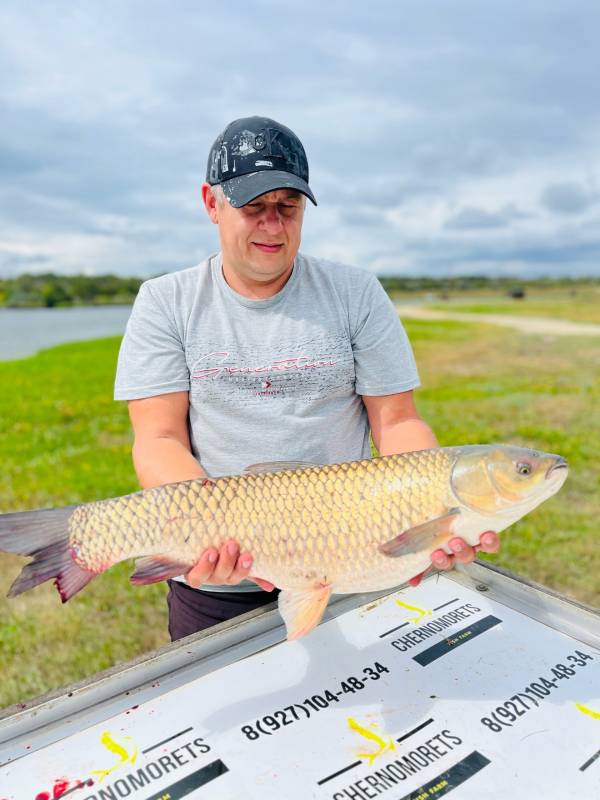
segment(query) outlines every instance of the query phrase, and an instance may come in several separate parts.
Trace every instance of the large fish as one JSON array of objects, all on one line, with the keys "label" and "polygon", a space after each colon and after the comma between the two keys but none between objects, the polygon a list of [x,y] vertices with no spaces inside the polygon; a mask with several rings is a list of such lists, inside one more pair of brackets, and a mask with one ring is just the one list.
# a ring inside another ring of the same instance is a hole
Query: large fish
[{"label": "large fish", "polygon": [[0,550],[33,556],[9,590],[11,597],[53,577],[64,603],[97,575],[123,559],[138,558],[131,580],[134,584],[154,583],[189,571],[203,550],[234,537],[254,558],[253,573],[281,588],[278,605],[291,640],[305,635],[320,621],[331,594],[381,590],[402,584],[428,567],[431,552],[456,535],[475,545],[484,530],[502,531],[557,491],[567,477],[567,464],[563,457],[505,445],[477,445],[432,449],[372,459],[322,466],[290,462],[255,465],[240,475],[170,484],[120,497],[66,508],[0,515]]}]

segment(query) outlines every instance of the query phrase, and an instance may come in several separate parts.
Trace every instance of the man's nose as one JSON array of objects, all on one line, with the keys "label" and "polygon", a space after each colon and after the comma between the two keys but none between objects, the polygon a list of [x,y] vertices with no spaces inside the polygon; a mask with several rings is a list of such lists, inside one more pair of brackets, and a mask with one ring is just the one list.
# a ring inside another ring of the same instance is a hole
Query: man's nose
[{"label": "man's nose", "polygon": [[261,223],[265,229],[272,230],[278,230],[282,227],[283,217],[276,205],[271,206],[267,205],[261,217]]}]

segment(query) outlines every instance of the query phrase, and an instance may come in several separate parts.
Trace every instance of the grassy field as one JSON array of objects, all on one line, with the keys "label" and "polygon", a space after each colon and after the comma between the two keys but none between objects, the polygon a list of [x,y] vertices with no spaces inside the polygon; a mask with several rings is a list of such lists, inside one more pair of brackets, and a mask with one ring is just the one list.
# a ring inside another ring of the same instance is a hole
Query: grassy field
[{"label": "grassy field", "polygon": [[[112,402],[112,385],[119,341],[112,339],[59,346],[22,361],[0,362],[0,383],[10,390],[0,393],[0,456],[3,466],[3,478],[0,484],[0,509],[7,510],[64,505],[126,493],[138,489],[130,458],[131,437],[125,403]],[[0,687],[0,706],[16,702],[86,676],[167,642],[164,584],[134,589],[127,580],[131,565],[120,565],[63,607],[51,582],[10,601],[4,596],[24,559],[0,554],[0,657],[4,674]]]},{"label": "grassy field", "polygon": [[[583,601],[600,606],[600,551],[597,545],[597,521],[600,516],[600,481],[597,462],[600,445],[600,340],[596,338],[523,337],[506,329],[476,324],[413,321],[406,324],[419,364],[423,387],[417,394],[419,409],[433,427],[443,445],[500,441],[537,447],[564,455],[571,464],[571,476],[561,492],[508,531],[495,562]],[[110,400],[118,339],[59,346],[22,361],[0,362],[0,382],[9,389],[0,395],[0,455],[4,474],[0,487],[0,510],[6,511],[74,503],[122,494],[137,488],[130,460],[131,439],[125,405]],[[167,642],[164,585],[134,589],[127,581],[132,565],[121,565],[96,580],[63,607],[54,588],[48,584],[8,602],[4,596],[24,560],[0,554],[0,655],[3,677],[0,687],[0,707],[66,684]]]},{"label": "grassy field", "polygon": [[579,322],[600,323],[600,286],[592,285],[574,292],[560,289],[533,292],[528,292],[524,298],[515,299],[499,294],[494,297],[480,297],[475,293],[462,295],[456,298],[450,297],[444,302],[427,303],[427,307],[437,310],[493,314],[510,314],[563,319]]}]

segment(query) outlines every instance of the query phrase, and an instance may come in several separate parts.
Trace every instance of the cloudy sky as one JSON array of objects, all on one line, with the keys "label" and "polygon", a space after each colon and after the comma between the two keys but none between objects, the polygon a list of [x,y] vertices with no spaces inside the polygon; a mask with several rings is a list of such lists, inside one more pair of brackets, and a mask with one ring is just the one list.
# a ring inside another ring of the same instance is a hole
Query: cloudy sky
[{"label": "cloudy sky", "polygon": [[380,274],[600,275],[600,123],[598,77],[600,73],[600,5],[582,0],[375,0],[369,3],[307,0],[294,4],[265,0],[212,4],[191,0],[113,0],[68,2],[5,0],[0,8],[0,276],[28,271],[85,272],[147,276],[190,266],[218,248],[216,233],[201,205],[200,190],[210,143],[232,118],[254,114],[274,117],[296,131],[307,151],[318,208],[307,208],[302,249],[308,253],[363,266]]}]

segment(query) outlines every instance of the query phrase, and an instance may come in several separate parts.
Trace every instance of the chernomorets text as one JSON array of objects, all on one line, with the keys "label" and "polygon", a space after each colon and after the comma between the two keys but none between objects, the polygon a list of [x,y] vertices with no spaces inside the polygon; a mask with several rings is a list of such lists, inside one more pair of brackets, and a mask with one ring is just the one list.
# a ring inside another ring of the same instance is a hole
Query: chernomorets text
[{"label": "chernomorets text", "polygon": [[469,603],[467,603],[427,623],[420,626],[414,630],[398,638],[391,641],[392,646],[398,650],[404,652],[443,630],[480,611],[481,609]]},{"label": "chernomorets text", "polygon": [[130,796],[154,782],[194,760],[200,755],[210,752],[210,746],[201,738],[197,738],[190,742],[183,744],[172,750],[167,754],[162,755],[150,762],[108,784],[98,788],[91,794],[86,795],[82,800],[119,800]]},{"label": "chernomorets text", "polygon": [[422,744],[415,747],[405,754],[381,766],[367,775],[333,794],[332,800],[370,800],[392,788],[397,784],[416,774],[452,751],[456,747],[462,744],[462,740],[448,730],[444,730],[428,739]]}]

